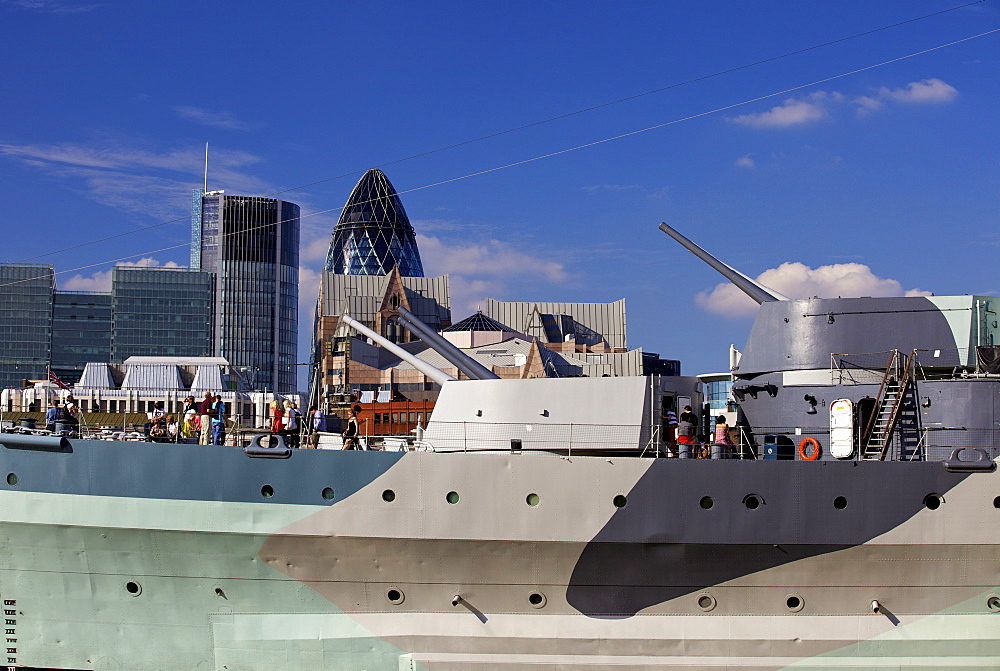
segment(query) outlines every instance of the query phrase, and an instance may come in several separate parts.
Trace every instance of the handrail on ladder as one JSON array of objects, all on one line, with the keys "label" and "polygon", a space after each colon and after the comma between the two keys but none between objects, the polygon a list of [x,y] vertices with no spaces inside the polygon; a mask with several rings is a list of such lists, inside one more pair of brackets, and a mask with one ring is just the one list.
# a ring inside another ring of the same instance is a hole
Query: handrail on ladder
[{"label": "handrail on ladder", "polygon": [[[912,373],[916,359],[915,349],[907,358],[899,377],[897,394],[882,434],[883,439],[879,456],[879,461],[884,461],[887,455],[892,435],[895,429],[902,411],[903,402],[911,382]],[[865,455],[870,444],[876,423],[882,411],[893,375],[899,368],[898,358],[899,354],[898,350],[893,350],[893,354],[887,367],[881,383],[875,409],[866,425],[863,435],[862,443]]]}]

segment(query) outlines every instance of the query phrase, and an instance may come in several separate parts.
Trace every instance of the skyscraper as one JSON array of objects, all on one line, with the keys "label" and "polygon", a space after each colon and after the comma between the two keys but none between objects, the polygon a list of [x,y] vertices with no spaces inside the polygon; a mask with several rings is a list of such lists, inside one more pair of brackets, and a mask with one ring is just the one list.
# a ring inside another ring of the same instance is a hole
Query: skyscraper
[{"label": "skyscraper", "polygon": [[285,201],[259,197],[232,196],[220,191],[204,192],[198,190],[193,194],[191,268],[215,273],[213,350],[215,355],[226,358],[235,368],[244,369],[253,386],[282,393],[294,392],[296,388],[296,371],[298,303],[299,206]]},{"label": "skyscraper", "polygon": [[[111,332],[110,362],[121,363],[133,356],[174,356],[203,357],[212,355],[212,274],[180,268],[150,268],[117,266],[113,268],[110,308]],[[92,358],[88,361],[107,361],[109,358]]]},{"label": "skyscraper", "polygon": [[423,277],[423,270],[413,230],[402,204],[393,186],[379,169],[371,169],[363,175],[351,193],[335,228],[324,270],[342,275],[386,275],[397,265],[403,277]]},{"label": "skyscraper", "polygon": [[67,384],[77,383],[87,363],[111,361],[112,295],[106,292],[72,291],[54,291],[51,324],[51,371]]},{"label": "skyscraper", "polygon": [[51,324],[55,285],[54,271],[52,265],[30,264],[2,264],[0,268],[0,386],[5,387],[15,386],[19,388],[23,379],[46,379],[49,360],[52,329]]},{"label": "skyscraper", "polygon": [[[317,403],[350,396],[351,392],[370,391],[379,386],[380,380],[362,376],[351,379],[351,331],[341,324],[341,317],[348,313],[355,319],[398,344],[418,339],[398,323],[398,307],[405,307],[433,329],[438,330],[451,324],[448,276],[425,278],[413,228],[394,187],[379,169],[371,169],[363,175],[351,193],[333,233],[319,292],[313,340],[313,371],[311,399]],[[425,382],[421,379],[416,388],[401,379],[387,385],[394,391],[420,396],[426,393]],[[359,350],[368,345],[358,344]]]}]

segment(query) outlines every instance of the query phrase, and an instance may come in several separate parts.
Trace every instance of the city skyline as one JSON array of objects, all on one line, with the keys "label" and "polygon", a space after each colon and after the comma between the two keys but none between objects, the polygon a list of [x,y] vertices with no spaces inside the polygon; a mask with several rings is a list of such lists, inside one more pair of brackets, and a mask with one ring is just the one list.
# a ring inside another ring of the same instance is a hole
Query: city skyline
[{"label": "city skyline", "polygon": [[[725,369],[729,343],[742,347],[753,310],[717,276],[656,229],[663,219],[729,264],[789,295],[1000,294],[985,264],[953,262],[966,247],[987,253],[996,247],[998,55],[996,31],[1000,21],[996,3],[917,2],[891,6],[719,2],[693,9],[660,3],[467,5],[378,3],[376,10],[308,5],[310,20],[302,23],[278,8],[234,9],[220,28],[191,21],[192,6],[77,5],[41,0],[0,3],[11,37],[10,107],[0,139],[0,173],[10,218],[46,235],[11,236],[1,260],[53,263],[60,290],[107,287],[113,260],[163,267],[187,264],[187,194],[203,184],[204,140],[210,140],[209,188],[293,200],[303,205],[300,312],[310,312],[334,227],[351,186],[364,171],[379,165],[395,184],[412,220],[426,275],[449,274],[456,322],[485,301],[627,301],[631,344],[682,361],[685,374]],[[259,23],[297,37],[246,51],[239,39]],[[261,83],[281,81],[282,96],[260,96]],[[195,51],[176,47],[177,34],[201,46]]]}]

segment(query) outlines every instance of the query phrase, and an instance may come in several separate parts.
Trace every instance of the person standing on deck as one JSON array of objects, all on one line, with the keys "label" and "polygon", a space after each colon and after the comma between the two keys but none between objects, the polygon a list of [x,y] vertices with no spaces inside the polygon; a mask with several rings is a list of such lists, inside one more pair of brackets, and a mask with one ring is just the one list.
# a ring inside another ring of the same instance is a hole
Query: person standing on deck
[{"label": "person standing on deck", "polygon": [[722,449],[716,450],[713,447],[713,452],[717,452],[722,458],[731,458],[734,444],[729,435],[729,428],[725,415],[719,415],[716,419],[713,445]]},{"label": "person standing on deck", "polygon": [[677,435],[678,421],[676,413],[673,409],[668,409],[663,417],[663,425],[665,430],[664,443],[666,447],[666,457],[677,457]]},{"label": "person standing on deck", "polygon": [[71,425],[71,430],[75,430],[79,423],[79,408],[74,397],[71,394],[66,397],[62,410],[62,421],[67,424]]},{"label": "person standing on deck", "polygon": [[309,422],[310,436],[309,447],[314,449],[318,447],[320,435],[320,433],[326,431],[326,415],[319,411],[317,406],[312,406],[309,411]]},{"label": "person standing on deck", "polygon": [[283,432],[286,437],[287,443],[291,448],[298,448],[300,439],[300,419],[301,413],[297,408],[297,404],[288,400],[284,400],[284,411],[285,427]]},{"label": "person standing on deck", "polygon": [[208,445],[212,444],[211,422],[212,414],[212,407],[214,403],[214,398],[211,392],[206,391],[203,399],[199,405],[201,433],[199,444],[204,445]]},{"label": "person standing on deck", "polygon": [[[698,417],[693,411],[691,405],[686,405],[679,419],[677,434],[677,443],[689,446],[693,446],[696,440],[698,425]],[[686,449],[690,450],[690,447]]]},{"label": "person standing on deck", "polygon": [[349,413],[346,426],[342,434],[344,450],[353,450],[360,449],[360,424],[358,415],[362,406],[353,406]]},{"label": "person standing on deck", "polygon": [[147,413],[147,421],[144,426],[144,434],[147,438],[151,436],[151,429],[156,422],[156,420],[163,420],[166,414],[164,407],[164,403],[161,401],[156,401],[151,411]]},{"label": "person standing on deck", "polygon": [[212,431],[212,445],[223,445],[225,438],[225,422],[227,409],[222,399],[221,395],[216,395],[213,400],[211,421]]},{"label": "person standing on deck", "polygon": [[45,420],[46,424],[45,429],[51,432],[55,431],[55,426],[56,422],[60,422],[62,418],[62,412],[58,405],[58,401],[54,400],[50,404],[50,406],[46,412]]},{"label": "person standing on deck", "polygon": [[270,432],[276,434],[281,433],[284,429],[284,415],[283,404],[277,400],[272,400],[270,404],[271,421],[270,424]]}]

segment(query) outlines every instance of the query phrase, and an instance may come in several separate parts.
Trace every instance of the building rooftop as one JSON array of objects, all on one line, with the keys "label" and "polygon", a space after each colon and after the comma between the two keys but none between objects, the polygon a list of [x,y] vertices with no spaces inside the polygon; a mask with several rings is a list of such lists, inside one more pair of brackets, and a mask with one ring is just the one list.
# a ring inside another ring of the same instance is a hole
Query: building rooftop
[{"label": "building rooftop", "polygon": [[443,329],[443,332],[450,331],[476,331],[499,332],[515,332],[513,329],[486,315],[480,311],[475,314],[462,320],[451,326]]}]

